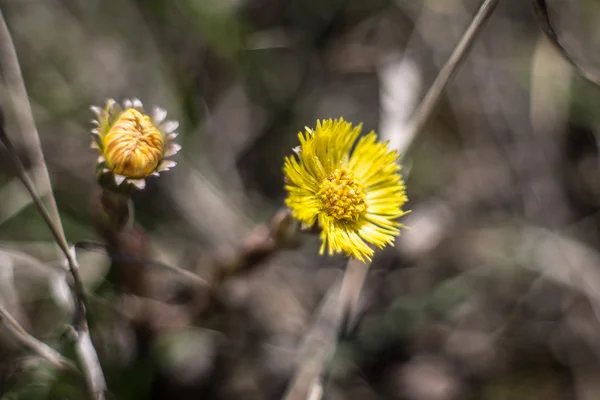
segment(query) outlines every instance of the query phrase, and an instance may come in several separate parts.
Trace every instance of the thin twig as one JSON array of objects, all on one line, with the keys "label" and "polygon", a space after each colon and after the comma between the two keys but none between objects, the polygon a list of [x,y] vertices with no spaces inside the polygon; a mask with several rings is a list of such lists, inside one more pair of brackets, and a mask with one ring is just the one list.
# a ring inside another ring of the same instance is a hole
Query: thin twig
[{"label": "thin twig", "polygon": [[194,286],[209,286],[209,282],[195,273],[179,267],[158,261],[145,259],[127,254],[112,253],[108,252],[104,243],[91,241],[81,241],[74,244],[75,248],[85,249],[85,250],[98,252],[106,255],[110,255],[113,260],[123,262],[139,263],[151,267],[164,269],[175,273]]},{"label": "thin twig", "polygon": [[484,0],[481,4],[477,12],[463,35],[458,42],[449,58],[439,72],[431,86],[410,119],[407,134],[407,148],[403,149],[401,159],[406,155],[415,138],[421,131],[433,113],[443,93],[451,79],[464,59],[485,23],[492,14],[499,1],[500,0]]},{"label": "thin twig", "polygon": [[[0,140],[5,146],[21,180],[29,193],[38,211],[48,226],[56,243],[65,256],[73,281],[71,288],[74,294],[76,306],[73,324],[78,336],[76,346],[85,346],[86,351],[77,351],[81,359],[81,364],[90,390],[95,399],[105,399],[106,383],[100,366],[97,354],[91,343],[78,343],[89,337],[89,330],[86,317],[87,301],[82,280],[79,273],[79,268],[73,252],[69,249],[53,194],[50,189],[47,200],[54,218],[52,216],[37,193],[35,186],[23,165],[14,146],[5,131],[4,124],[4,117],[0,116]],[[0,11],[0,52],[2,64],[2,72],[6,82],[18,97],[15,101],[15,108],[21,129],[25,137],[29,139],[29,149],[36,163],[45,171],[43,175],[46,184],[51,187],[50,179],[46,167],[38,133],[36,129],[13,41],[3,16]]]},{"label": "thin twig", "polygon": [[18,343],[49,362],[50,364],[59,369],[68,369],[73,371],[77,370],[76,366],[69,360],[65,358],[53,348],[38,340],[26,331],[6,309],[0,306],[0,322]]}]

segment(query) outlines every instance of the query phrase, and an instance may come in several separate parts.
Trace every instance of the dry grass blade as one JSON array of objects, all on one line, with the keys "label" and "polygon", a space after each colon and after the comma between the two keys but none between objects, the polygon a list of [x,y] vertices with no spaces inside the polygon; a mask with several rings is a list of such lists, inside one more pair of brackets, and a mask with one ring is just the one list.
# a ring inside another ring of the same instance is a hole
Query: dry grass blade
[{"label": "dry grass blade", "polygon": [[51,189],[51,184],[38,133],[36,127],[18,59],[11,36],[3,15],[0,9],[0,55],[2,75],[7,89],[5,93],[9,93],[13,110],[17,118],[17,122],[21,132],[24,143],[31,158],[32,169],[38,171],[41,185],[38,189],[40,193],[48,193],[45,202],[59,233],[64,236],[63,228],[60,219],[56,202]]},{"label": "dry grass blade", "polygon": [[3,127],[0,125],[0,140],[7,149],[12,162],[16,169],[19,177],[29,193],[38,211],[50,229],[52,235],[65,257],[71,273],[74,279],[73,289],[78,300],[79,308],[74,318],[74,323],[79,330],[84,329],[85,323],[85,317],[86,299],[82,282],[78,270],[79,268],[72,252],[70,251],[65,237],[53,221],[49,213],[35,189],[32,181],[19,158],[15,149],[5,132]]},{"label": "dry grass blade", "polygon": [[89,337],[89,331],[86,318],[86,309],[87,302],[82,281],[79,272],[79,267],[76,260],[74,250],[69,249],[65,237],[60,235],[49,214],[41,200],[35,191],[32,183],[14,149],[11,143],[8,139],[2,127],[0,125],[0,140],[7,147],[10,156],[19,173],[20,178],[30,194],[39,212],[42,216],[52,232],[54,238],[65,255],[69,269],[73,278],[72,290],[77,300],[74,318],[74,323],[77,333],[75,346],[78,350],[78,354],[81,362],[84,368],[83,372],[87,379],[89,388],[95,399],[105,399],[106,383],[102,370],[99,363],[98,357]]},{"label": "dry grass blade", "polygon": [[[95,350],[89,338],[89,332],[86,317],[87,302],[84,289],[74,251],[69,248],[59,216],[55,200],[50,190],[48,198],[49,211],[40,197],[31,178],[30,178],[4,128],[4,117],[0,116],[0,140],[7,149],[12,162],[17,170],[18,176],[28,191],[38,211],[50,229],[54,239],[64,255],[73,279],[72,290],[76,299],[76,307],[73,324],[77,332],[76,346],[83,346],[85,351],[78,351],[90,391],[95,399],[105,399],[106,382]],[[38,133],[36,129],[16,53],[11,36],[3,16],[0,11],[0,49],[2,71],[6,81],[12,92],[17,93],[14,106],[18,116],[20,125],[35,164],[45,170],[44,176],[47,186],[51,187],[49,176],[45,163]]]},{"label": "dry grass blade", "polygon": [[[17,177],[0,188],[0,196],[3,200],[3,206],[0,210],[0,225],[5,223],[22,211],[32,203],[32,199],[23,187],[21,182]],[[44,197],[48,195],[49,191],[48,188],[41,184],[45,169],[46,168],[40,168],[36,169],[31,169],[27,172],[32,176],[35,183],[38,188],[40,196]]]},{"label": "dry grass blade", "polygon": [[10,314],[7,310],[0,306],[0,323],[5,326],[16,342],[49,362],[50,364],[59,369],[64,369],[77,370],[73,363],[65,358],[59,353],[44,343],[39,341],[28,333]]}]

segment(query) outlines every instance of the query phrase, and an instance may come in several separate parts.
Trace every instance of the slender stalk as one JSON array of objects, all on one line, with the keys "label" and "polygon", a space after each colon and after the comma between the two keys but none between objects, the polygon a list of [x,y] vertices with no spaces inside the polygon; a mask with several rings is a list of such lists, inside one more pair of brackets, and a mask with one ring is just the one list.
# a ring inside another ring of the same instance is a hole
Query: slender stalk
[{"label": "slender stalk", "polygon": [[338,338],[347,323],[349,317],[355,315],[358,299],[369,265],[356,260],[351,259],[348,263],[342,279],[337,281],[331,286],[318,311],[313,325],[307,333],[298,351],[298,366],[290,385],[283,399],[288,400],[320,400],[323,395],[323,377],[326,372],[326,366],[333,358]]}]

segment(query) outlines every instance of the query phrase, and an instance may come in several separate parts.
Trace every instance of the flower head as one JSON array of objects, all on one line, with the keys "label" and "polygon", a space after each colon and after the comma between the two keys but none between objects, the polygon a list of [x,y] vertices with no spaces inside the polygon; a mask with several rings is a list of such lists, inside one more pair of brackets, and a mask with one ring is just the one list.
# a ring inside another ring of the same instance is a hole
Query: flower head
[{"label": "flower head", "polygon": [[145,179],[152,175],[158,176],[159,172],[168,170],[177,164],[164,158],[174,155],[180,150],[181,146],[171,141],[178,135],[175,131],[179,124],[175,121],[165,121],[166,110],[156,107],[151,116],[145,113],[142,103],[139,99],[125,100],[121,106],[111,98],[106,103],[104,108],[96,107],[91,108],[97,117],[93,122],[96,126],[92,131],[93,136],[92,147],[101,151],[98,161],[104,173],[112,173],[116,184],[120,185],[124,182],[130,183],[140,189],[145,188]]},{"label": "flower head", "polygon": [[317,129],[306,128],[306,133],[299,133],[300,146],[296,149],[297,157],[291,156],[285,159],[284,170],[288,195],[286,202],[295,217],[307,226],[312,226],[316,221],[321,229],[321,254],[328,248],[328,254],[343,252],[361,261],[370,260],[374,252],[369,243],[381,248],[392,243],[402,225],[395,220],[407,212],[401,209],[407,200],[404,183],[399,173],[400,167],[397,163],[398,154],[388,149],[387,143],[378,142],[374,131],[358,139],[363,125],[355,126],[341,119],[337,120],[317,121]]}]

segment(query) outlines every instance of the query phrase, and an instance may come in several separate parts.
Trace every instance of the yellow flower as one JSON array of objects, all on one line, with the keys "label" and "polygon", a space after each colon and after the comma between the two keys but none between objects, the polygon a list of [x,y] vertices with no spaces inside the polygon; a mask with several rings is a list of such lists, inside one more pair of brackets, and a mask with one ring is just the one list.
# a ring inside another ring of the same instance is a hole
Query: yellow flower
[{"label": "yellow flower", "polygon": [[112,172],[117,185],[128,182],[140,189],[145,188],[145,179],[152,175],[158,176],[159,172],[165,171],[175,166],[175,162],[164,158],[174,155],[181,149],[180,145],[171,142],[178,135],[175,131],[179,124],[175,121],[165,121],[167,113],[164,109],[156,107],[151,116],[147,115],[139,99],[125,100],[122,106],[110,98],[103,109],[98,107],[90,107],[97,117],[93,122],[96,126],[92,131],[93,136],[92,147],[98,149],[101,154],[98,159],[104,173]]},{"label": "yellow flower", "polygon": [[310,228],[316,221],[321,229],[322,244],[320,254],[324,253],[327,246],[329,255],[341,252],[362,261],[371,260],[374,252],[369,243],[381,248],[392,243],[403,225],[397,222],[398,218],[407,213],[401,209],[407,200],[404,183],[399,173],[400,167],[397,163],[398,154],[388,149],[387,143],[377,142],[377,136],[373,131],[358,140],[363,124],[355,127],[341,118],[337,120],[317,121],[316,130],[306,128],[306,132],[298,134],[300,145],[296,150],[297,156],[286,157],[284,169],[288,194],[286,202],[295,217]]}]

